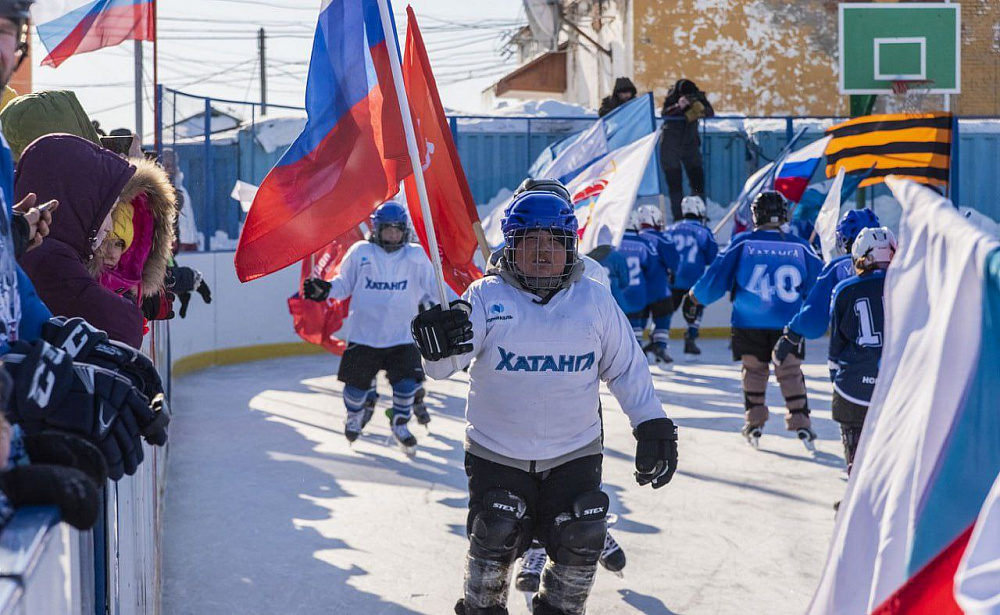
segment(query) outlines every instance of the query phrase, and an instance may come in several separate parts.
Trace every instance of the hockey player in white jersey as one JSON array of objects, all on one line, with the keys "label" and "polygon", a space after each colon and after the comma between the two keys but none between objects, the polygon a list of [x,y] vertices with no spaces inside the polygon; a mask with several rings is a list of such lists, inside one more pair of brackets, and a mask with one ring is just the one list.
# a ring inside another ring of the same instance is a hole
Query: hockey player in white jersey
[{"label": "hockey player in white jersey", "polygon": [[505,615],[513,560],[536,538],[544,545],[549,556],[533,606],[534,615],[578,615],[584,613],[605,540],[609,499],[600,489],[602,470],[602,427],[598,384],[604,380],[630,419],[637,442],[635,476],[640,485],[663,486],[671,480],[677,465],[676,429],[657,399],[644,354],[632,335],[631,327],[607,288],[583,276],[577,249],[577,222],[571,206],[557,195],[531,191],[514,198],[502,223],[506,246],[498,267],[476,282],[446,310],[436,306],[413,319],[412,330],[430,377],[442,380],[469,364],[470,390],[468,395],[465,464],[470,493],[467,529],[470,539],[462,600],[455,606],[458,615]]},{"label": "hockey player in white jersey", "polygon": [[351,297],[349,329],[346,333],[348,344],[340,363],[338,379],[344,383],[343,397],[347,411],[345,434],[349,442],[354,442],[372,416],[375,404],[369,388],[378,372],[384,370],[393,390],[391,426],[393,436],[404,452],[412,453],[417,441],[408,428],[416,394],[423,379],[423,371],[419,353],[414,345],[407,325],[417,313],[421,302],[435,296],[435,280],[433,268],[423,249],[417,244],[408,242],[408,217],[405,209],[399,203],[387,202],[376,209],[371,216],[372,232],[368,242],[358,242],[347,251],[337,277],[329,281],[313,278],[305,280],[303,292],[305,298],[316,301]]}]

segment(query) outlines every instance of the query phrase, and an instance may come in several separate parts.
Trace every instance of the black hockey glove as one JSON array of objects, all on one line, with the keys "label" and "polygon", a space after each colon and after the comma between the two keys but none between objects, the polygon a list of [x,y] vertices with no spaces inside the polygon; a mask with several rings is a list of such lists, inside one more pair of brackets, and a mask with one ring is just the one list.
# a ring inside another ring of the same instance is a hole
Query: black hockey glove
[{"label": "black hockey glove", "polygon": [[470,342],[474,336],[470,319],[471,304],[462,300],[451,301],[449,310],[443,310],[441,306],[437,305],[417,315],[411,322],[411,334],[422,356],[427,360],[436,361],[452,356],[467,353],[473,351],[473,346]]},{"label": "black hockey glove", "polygon": [[332,287],[331,283],[320,278],[307,278],[303,284],[303,297],[308,300],[319,302],[326,300]]},{"label": "black hockey glove", "polygon": [[15,387],[12,402],[5,412],[12,423],[20,424],[27,436],[54,430],[77,434],[93,442],[105,457],[111,479],[118,480],[124,474],[133,474],[144,458],[139,435],[141,426],[156,425],[156,413],[146,398],[124,377],[110,370],[86,363],[74,364],[67,353],[39,339],[33,346],[19,341],[12,346],[12,352],[4,356],[3,367],[13,376]]},{"label": "black hockey glove", "polygon": [[772,353],[772,358],[774,363],[779,366],[787,359],[790,354],[800,358],[804,358],[805,342],[802,336],[791,330],[786,326],[783,331],[783,335],[778,341],[775,346]]},{"label": "black hockey glove", "polygon": [[68,433],[51,431],[42,433],[24,436],[23,441],[25,449],[32,464],[40,464],[64,466],[74,468],[83,472],[99,486],[104,484],[108,478],[108,471],[106,461],[98,448],[84,438]]},{"label": "black hockey glove", "polygon": [[180,300],[179,316],[185,319],[193,291],[197,292],[206,304],[210,304],[212,300],[210,288],[205,281],[201,272],[189,267],[179,266],[169,268],[170,289]]},{"label": "black hockey glove", "polygon": [[636,469],[635,478],[640,487],[651,483],[654,489],[660,488],[670,482],[676,470],[678,460],[677,443],[677,430],[670,418],[659,418],[646,421],[638,425],[633,432],[637,442],[635,462]]},{"label": "black hockey glove", "polygon": [[687,324],[692,325],[696,324],[700,319],[704,311],[704,306],[696,301],[690,293],[684,295],[680,306],[683,317]]},{"label": "black hockey glove", "polygon": [[162,380],[151,360],[144,354],[125,344],[110,340],[105,332],[97,329],[81,318],[54,317],[42,325],[42,339],[66,351],[75,362],[95,365],[125,377],[149,400],[154,411],[154,423],[146,424],[140,422],[139,426],[142,434],[151,445],[164,445],[167,439],[167,427],[170,421],[170,410],[165,398]]},{"label": "black hockey glove", "polygon": [[74,468],[55,465],[33,465],[13,467],[10,471],[0,473],[0,488],[15,509],[27,506],[55,506],[59,509],[62,519],[77,529],[88,530],[94,526],[100,513],[100,503],[98,485],[83,472]]}]

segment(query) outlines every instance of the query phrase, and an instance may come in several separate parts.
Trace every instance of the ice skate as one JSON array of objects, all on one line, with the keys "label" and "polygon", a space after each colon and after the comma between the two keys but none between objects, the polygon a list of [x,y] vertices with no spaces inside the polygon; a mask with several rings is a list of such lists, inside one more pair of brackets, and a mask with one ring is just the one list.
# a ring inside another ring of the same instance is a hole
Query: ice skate
[{"label": "ice skate", "polygon": [[418,423],[423,426],[429,431],[429,425],[431,421],[431,417],[425,405],[421,403],[417,404],[415,403],[413,407],[413,414],[416,418]]},{"label": "ice skate", "polygon": [[371,392],[366,398],[362,411],[363,415],[361,421],[359,431],[363,430],[371,420],[379,397],[377,393]]},{"label": "ice skate", "polygon": [[537,548],[529,548],[520,559],[520,568],[515,581],[515,588],[519,591],[527,593],[526,597],[530,606],[531,597],[539,590],[541,573],[547,561],[547,556],[544,548],[539,547]]},{"label": "ice skate", "polygon": [[626,564],[626,558],[624,552],[621,547],[609,532],[605,537],[604,549],[600,557],[599,562],[604,568],[618,576],[620,578],[624,578],[623,571]]},{"label": "ice skate", "polygon": [[417,444],[417,440],[408,429],[408,417],[401,415],[392,416],[392,436],[399,448],[407,455],[412,456],[415,454],[415,448]]},{"label": "ice skate", "polygon": [[693,362],[698,359],[701,352],[694,339],[689,337],[685,336],[684,345],[684,357],[687,362]]},{"label": "ice skate", "polygon": [[809,452],[815,453],[816,451],[815,441],[817,436],[810,428],[801,428],[796,431],[798,437],[802,443]]},{"label": "ice skate", "polygon": [[748,423],[742,428],[741,433],[749,445],[756,449],[759,449],[759,443],[762,433],[762,426],[752,426]]},{"label": "ice skate", "polygon": [[349,443],[353,444],[357,440],[361,433],[366,422],[364,418],[366,410],[362,409],[354,412],[348,411],[345,421],[344,433]]},{"label": "ice skate", "polygon": [[662,343],[652,343],[646,347],[647,361],[651,353],[655,360],[655,364],[664,370],[671,370],[674,360],[670,355],[667,348],[667,345]]}]

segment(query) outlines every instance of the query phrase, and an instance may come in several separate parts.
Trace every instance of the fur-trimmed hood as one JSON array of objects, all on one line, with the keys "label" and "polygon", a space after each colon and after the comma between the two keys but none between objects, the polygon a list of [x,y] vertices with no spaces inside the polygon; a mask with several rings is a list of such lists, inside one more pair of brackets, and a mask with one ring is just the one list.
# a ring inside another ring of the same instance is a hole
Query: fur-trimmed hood
[{"label": "fur-trimmed hood", "polygon": [[109,272],[102,272],[100,259],[94,258],[90,264],[90,272],[106,287],[117,292],[139,284],[143,297],[154,296],[164,290],[167,268],[172,257],[172,249],[175,238],[176,194],[165,171],[157,163],[142,159],[130,159],[131,163],[136,166],[136,172],[124,189],[116,207],[129,202],[134,208],[133,222],[135,234],[134,242],[123,254],[117,267]]}]

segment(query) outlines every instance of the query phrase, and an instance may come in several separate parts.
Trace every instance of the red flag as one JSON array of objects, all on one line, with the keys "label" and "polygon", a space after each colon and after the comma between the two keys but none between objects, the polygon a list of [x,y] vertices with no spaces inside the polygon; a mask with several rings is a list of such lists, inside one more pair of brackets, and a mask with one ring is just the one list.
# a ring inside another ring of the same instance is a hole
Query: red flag
[{"label": "red flag", "polygon": [[[459,295],[482,274],[472,261],[478,245],[472,225],[480,221],[439,96],[428,57],[412,8],[407,7],[408,22],[406,43],[402,67],[404,81],[420,147],[431,213],[437,234],[445,281]],[[422,245],[429,250],[415,180],[411,175],[405,179],[405,189],[411,218]]]},{"label": "red flag", "polygon": [[320,13],[306,85],[307,126],[261,184],[242,230],[235,258],[237,276],[245,282],[271,273],[302,259],[363,221],[374,208],[397,193],[400,180],[411,172],[406,152],[401,115],[392,82],[386,38],[379,19],[377,2],[350,0],[329,0]]},{"label": "red flag", "polygon": [[973,530],[974,523],[952,543],[912,577],[875,610],[871,615],[962,615],[963,611],[956,602],[954,596],[955,575]]},{"label": "red flag", "polygon": [[[321,302],[304,299],[298,293],[288,299],[288,305],[296,332],[304,341],[322,346],[333,354],[341,355],[346,347],[346,343],[332,336],[341,328],[348,314],[350,298],[342,301],[331,299]],[[356,225],[322,249],[303,261],[300,284],[310,277],[319,277],[326,280],[333,278],[339,271],[344,256],[351,246],[365,239]]]}]

